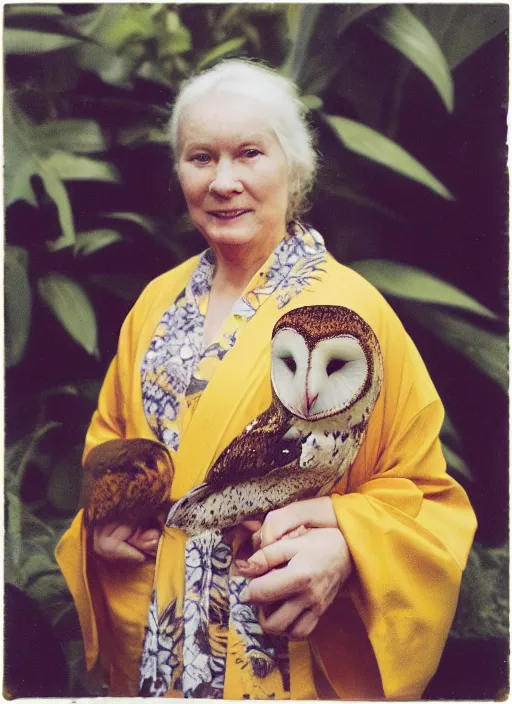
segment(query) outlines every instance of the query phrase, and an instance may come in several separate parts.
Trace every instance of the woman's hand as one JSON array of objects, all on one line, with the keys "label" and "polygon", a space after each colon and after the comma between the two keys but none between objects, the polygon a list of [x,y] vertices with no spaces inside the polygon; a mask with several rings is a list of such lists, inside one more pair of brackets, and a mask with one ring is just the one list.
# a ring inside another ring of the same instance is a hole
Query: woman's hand
[{"label": "woman's hand", "polygon": [[96,555],[108,561],[145,562],[147,558],[155,558],[161,532],[155,528],[146,529],[134,527],[126,524],[111,523],[94,529],[93,538],[93,548]]},{"label": "woman's hand", "polygon": [[[293,639],[303,639],[308,637],[316,626],[320,617],[332,603],[338,591],[352,571],[350,555],[345,539],[337,526],[336,518],[330,497],[323,497],[293,504],[269,513],[259,531],[255,532],[255,542],[260,544],[260,548],[248,561],[236,560],[239,574],[253,578],[242,594],[243,601],[261,605],[260,623],[265,632],[276,635],[286,635]],[[307,532],[299,527],[306,526]],[[297,537],[287,537],[288,533]]]}]

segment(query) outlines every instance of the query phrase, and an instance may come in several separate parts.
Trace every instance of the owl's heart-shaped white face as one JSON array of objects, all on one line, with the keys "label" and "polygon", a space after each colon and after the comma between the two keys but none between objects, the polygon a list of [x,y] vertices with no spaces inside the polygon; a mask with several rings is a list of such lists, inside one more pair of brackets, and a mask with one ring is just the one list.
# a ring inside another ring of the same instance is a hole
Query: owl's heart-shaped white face
[{"label": "owl's heart-shaped white face", "polygon": [[368,363],[363,349],[359,341],[353,336],[348,334],[322,340],[310,351],[303,337],[292,328],[283,328],[275,335],[272,345],[272,383],[277,396],[286,408],[295,415],[305,419],[313,420],[330,416],[349,408],[360,395],[367,379],[368,371]]}]

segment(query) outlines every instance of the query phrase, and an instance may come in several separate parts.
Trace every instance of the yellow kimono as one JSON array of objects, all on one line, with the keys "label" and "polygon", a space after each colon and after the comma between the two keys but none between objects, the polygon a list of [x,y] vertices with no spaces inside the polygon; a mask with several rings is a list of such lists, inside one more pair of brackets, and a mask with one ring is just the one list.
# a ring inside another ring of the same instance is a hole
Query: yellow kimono
[{"label": "yellow kimono", "polygon": [[[161,389],[172,382],[172,373],[162,381],[158,365],[147,363],[152,354],[156,360],[169,328],[168,313],[186,305],[202,267],[208,270],[206,256],[193,258],[149,284],[122,325],[117,355],[109,368],[87,436],[85,454],[98,444],[116,438],[140,437],[164,441],[173,451],[175,470],[171,499],[178,499],[202,481],[221,451],[271,402],[270,343],[273,326],[286,310],[305,305],[334,304],[352,308],[372,327],[380,343],[384,365],[383,387],[371,419],[365,441],[350,472],[350,487],[346,475],[331,494],[339,525],[355,562],[353,574],[307,641],[290,643],[290,692],[276,687],[275,698],[418,699],[435,671],[455,612],[461,577],[477,523],[464,491],[447,473],[438,436],[443,416],[442,405],[417,350],[388,304],[370,284],[326,254],[317,232],[295,229],[254,277],[215,341],[217,353],[201,359],[194,369],[194,382],[201,393],[155,414]],[[57,547],[57,559],[76,603],[82,629],[88,670],[101,658],[108,670],[111,696],[136,696],[139,690],[140,661],[153,585],[160,591],[164,605],[183,590],[185,534],[165,528],[155,565],[110,564],[87,555],[81,511]],[[223,696],[228,699],[263,698],[236,666],[236,648],[228,648]],[[208,275],[197,299],[202,316],[207,305]],[[180,691],[169,690],[166,696],[182,696]]]}]

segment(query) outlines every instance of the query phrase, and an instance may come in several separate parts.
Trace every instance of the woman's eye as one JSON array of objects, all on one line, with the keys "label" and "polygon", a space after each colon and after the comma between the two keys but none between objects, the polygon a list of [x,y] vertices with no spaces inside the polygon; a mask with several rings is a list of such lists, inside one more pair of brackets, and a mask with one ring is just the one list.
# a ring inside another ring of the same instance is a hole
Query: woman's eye
[{"label": "woman's eye", "polygon": [[327,366],[326,371],[328,376],[329,376],[343,368],[347,362],[339,359],[331,359]]},{"label": "woman's eye", "polygon": [[192,161],[200,163],[207,163],[211,160],[210,159],[209,155],[205,153],[200,153],[192,156],[191,159]]},{"label": "woman's eye", "polygon": [[289,370],[294,374],[297,368],[295,360],[290,356],[289,356],[281,358]]},{"label": "woman's eye", "polygon": [[246,149],[243,155],[249,158],[253,158],[261,154],[261,153],[259,150],[255,149]]}]

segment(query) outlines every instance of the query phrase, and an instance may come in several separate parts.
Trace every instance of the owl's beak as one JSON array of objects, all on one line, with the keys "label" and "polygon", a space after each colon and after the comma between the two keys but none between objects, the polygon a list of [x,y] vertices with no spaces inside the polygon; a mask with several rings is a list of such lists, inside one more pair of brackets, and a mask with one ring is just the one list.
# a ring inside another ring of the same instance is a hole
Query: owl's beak
[{"label": "owl's beak", "polygon": [[311,397],[306,389],[306,402],[307,414],[309,415],[310,412],[312,407],[316,401],[318,397],[318,393]]}]

